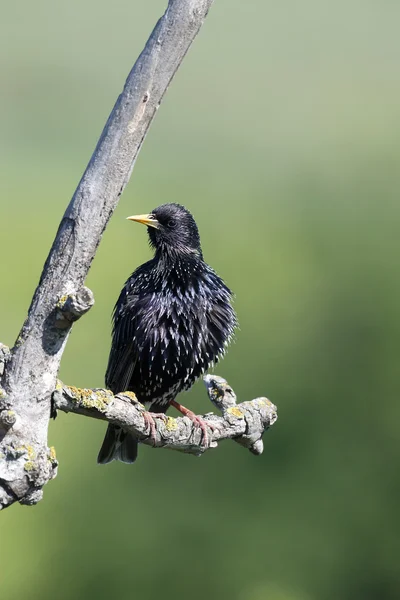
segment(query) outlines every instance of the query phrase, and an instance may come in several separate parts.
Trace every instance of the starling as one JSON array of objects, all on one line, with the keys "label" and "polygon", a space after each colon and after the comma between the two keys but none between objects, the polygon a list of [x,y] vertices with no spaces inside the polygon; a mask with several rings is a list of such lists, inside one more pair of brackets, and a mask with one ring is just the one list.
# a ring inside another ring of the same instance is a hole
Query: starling
[{"label": "starling", "polygon": [[[172,405],[202,428],[202,442],[207,443],[207,426],[202,419],[175,401],[179,392],[189,389],[198,378],[223,355],[237,324],[236,315],[231,305],[232,294],[223,281],[203,259],[198,229],[192,214],[184,207],[176,203],[162,204],[150,214],[127,217],[147,226],[150,244],[155,250],[154,258],[137,268],[127,281],[114,308],[112,343],[106,375],[106,386],[115,393],[130,390],[145,406],[150,435],[155,436],[155,418],[165,418],[165,411]],[[98,463],[104,464],[116,459],[129,464],[136,460],[138,443],[135,437],[110,423],[98,457]]]}]

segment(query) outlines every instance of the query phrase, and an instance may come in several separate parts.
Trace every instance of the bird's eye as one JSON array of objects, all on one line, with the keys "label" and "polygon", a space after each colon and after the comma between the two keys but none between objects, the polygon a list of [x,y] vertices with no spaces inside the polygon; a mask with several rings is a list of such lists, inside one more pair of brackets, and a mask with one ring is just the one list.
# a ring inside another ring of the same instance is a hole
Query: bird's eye
[{"label": "bird's eye", "polygon": [[174,228],[176,224],[176,223],[175,219],[172,218],[168,220],[167,225],[168,228]]}]

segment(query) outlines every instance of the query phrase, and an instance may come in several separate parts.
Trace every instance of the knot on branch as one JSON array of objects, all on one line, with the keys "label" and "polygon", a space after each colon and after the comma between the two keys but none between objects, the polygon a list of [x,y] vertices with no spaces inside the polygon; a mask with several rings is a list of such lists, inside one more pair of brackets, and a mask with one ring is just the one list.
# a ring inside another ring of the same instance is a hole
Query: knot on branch
[{"label": "knot on branch", "polygon": [[203,379],[211,402],[221,411],[223,412],[230,408],[235,406],[237,400],[236,395],[225,379],[216,375],[205,375]]},{"label": "knot on branch", "polygon": [[0,423],[4,428],[6,430],[10,429],[15,423],[17,419],[16,413],[12,410],[5,409],[0,411]]},{"label": "knot on branch", "polygon": [[[35,504],[40,501],[43,495],[42,488],[47,482],[56,476],[58,463],[55,454],[54,448],[43,448],[38,446],[34,443],[20,445],[14,441],[0,446],[1,457],[0,466],[0,509],[10,504],[9,499],[12,498],[12,501],[18,501],[22,504],[31,505]],[[21,477],[21,472],[25,474]]]},{"label": "knot on branch", "polygon": [[[264,447],[262,437],[263,433],[277,421],[277,410],[275,405],[270,402],[267,398],[263,397],[258,398],[249,402],[244,402],[237,405],[236,400],[236,395],[225,379],[216,375],[205,375],[204,382],[211,402],[222,412],[224,420],[229,423],[237,426],[239,421],[243,421],[245,425],[243,433],[237,436],[232,436],[234,440],[241,445],[249,449],[253,454],[258,455],[262,454]],[[244,427],[238,427],[242,430]]]},{"label": "knot on branch", "polygon": [[88,288],[84,286],[74,294],[62,296],[57,304],[56,323],[56,327],[60,329],[65,329],[69,327],[89,310],[94,305],[94,297],[92,291]]}]

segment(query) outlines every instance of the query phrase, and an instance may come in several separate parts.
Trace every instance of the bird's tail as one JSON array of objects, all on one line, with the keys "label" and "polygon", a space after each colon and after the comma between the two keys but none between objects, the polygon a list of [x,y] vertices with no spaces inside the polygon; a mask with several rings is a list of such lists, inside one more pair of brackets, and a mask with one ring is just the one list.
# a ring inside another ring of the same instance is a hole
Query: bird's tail
[{"label": "bird's tail", "polygon": [[98,455],[97,462],[100,464],[106,464],[114,460],[118,460],[125,463],[132,463],[136,460],[138,452],[138,441],[130,434],[126,432],[121,428],[115,425],[109,424],[107,430],[102,446]]}]

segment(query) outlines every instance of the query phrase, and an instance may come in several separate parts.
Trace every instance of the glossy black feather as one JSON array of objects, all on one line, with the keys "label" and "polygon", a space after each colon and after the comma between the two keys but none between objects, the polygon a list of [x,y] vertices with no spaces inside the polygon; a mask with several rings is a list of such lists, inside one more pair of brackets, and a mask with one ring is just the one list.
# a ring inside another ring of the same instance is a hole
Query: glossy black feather
[{"label": "glossy black feather", "polygon": [[[232,294],[222,280],[203,259],[197,227],[191,214],[180,205],[168,204],[155,209],[153,213],[160,223],[160,230],[149,229],[150,242],[156,249],[155,257],[137,269],[127,281],[115,306],[113,320],[113,337],[106,377],[106,386],[116,393],[125,390],[133,391],[149,411],[164,412],[180,391],[189,389],[197,378],[202,374],[222,356],[236,326],[236,317],[231,304]],[[99,455],[99,462],[107,462],[113,458],[121,458],[109,448],[105,448],[103,456]],[[174,227],[166,227],[171,218],[176,223]]]}]

